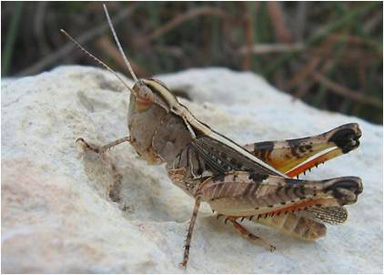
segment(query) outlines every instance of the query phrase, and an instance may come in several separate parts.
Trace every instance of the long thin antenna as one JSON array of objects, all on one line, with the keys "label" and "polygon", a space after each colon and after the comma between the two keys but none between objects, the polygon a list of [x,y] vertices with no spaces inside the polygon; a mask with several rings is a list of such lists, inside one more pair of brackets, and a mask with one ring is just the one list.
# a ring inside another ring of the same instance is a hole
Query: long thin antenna
[{"label": "long thin antenna", "polygon": [[127,58],[123,50],[116,33],[109,15],[107,8],[105,4],[103,4],[103,6],[108,22],[109,25],[114,37],[116,43],[121,54],[122,55],[125,62],[129,71],[133,78],[135,82],[138,82],[138,79],[135,74],[132,68],[130,63]]},{"label": "long thin antenna", "polygon": [[123,80],[117,73],[106,64],[98,58],[92,54],[83,47],[70,35],[64,30],[62,29],[59,30],[72,41],[78,48],[84,52],[93,59],[101,65],[110,72],[116,76],[131,93],[136,94]]}]

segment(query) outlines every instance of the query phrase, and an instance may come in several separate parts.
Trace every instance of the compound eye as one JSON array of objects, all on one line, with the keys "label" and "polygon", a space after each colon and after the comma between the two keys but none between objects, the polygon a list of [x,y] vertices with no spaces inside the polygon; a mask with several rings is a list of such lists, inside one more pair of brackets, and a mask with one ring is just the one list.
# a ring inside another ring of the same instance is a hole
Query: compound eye
[{"label": "compound eye", "polygon": [[138,97],[142,100],[145,100],[153,98],[153,93],[151,89],[141,80],[137,81],[139,82],[136,82],[132,89],[134,90],[137,96]]},{"label": "compound eye", "polygon": [[153,97],[153,93],[151,89],[147,86],[144,83],[141,87],[141,89],[143,97],[147,98],[151,98]]}]

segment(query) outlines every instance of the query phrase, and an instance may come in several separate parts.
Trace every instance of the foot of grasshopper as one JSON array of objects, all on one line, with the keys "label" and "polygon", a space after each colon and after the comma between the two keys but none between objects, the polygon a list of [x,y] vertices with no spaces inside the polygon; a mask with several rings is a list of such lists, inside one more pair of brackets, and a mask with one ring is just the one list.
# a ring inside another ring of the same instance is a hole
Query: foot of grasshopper
[{"label": "foot of grasshopper", "polygon": [[78,138],[76,141],[77,144],[83,149],[92,151],[98,154],[102,154],[113,147],[120,144],[124,142],[131,142],[131,140],[130,136],[126,136],[126,137],[121,138],[114,141],[103,146],[90,145],[90,144],[86,142],[83,138]]},{"label": "foot of grasshopper", "polygon": [[117,166],[115,164],[108,154],[105,154],[106,151],[114,146],[126,141],[129,141],[129,137],[125,137],[120,139],[119,139],[108,144],[103,146],[98,146],[92,145],[88,143],[82,138],[77,138],[76,142],[82,151],[82,153],[87,152],[92,152],[96,154],[97,158],[101,160],[103,164],[107,167],[113,178],[112,183],[107,186],[106,190],[107,196],[113,200],[113,201],[117,201],[116,195],[113,190],[121,184],[122,176],[118,170]]},{"label": "foot of grasshopper", "polygon": [[[218,219],[223,216],[226,225],[228,221],[232,223],[236,231],[238,232],[244,237],[250,240],[255,243],[255,244],[264,246],[266,248],[272,252],[277,248],[268,242],[261,238],[253,234],[247,230],[244,226],[240,225],[237,221],[240,217],[237,217],[225,216],[221,214],[217,214],[217,219]],[[250,215],[249,219],[251,220],[254,217]],[[243,221],[245,217],[241,217],[241,221]]]}]

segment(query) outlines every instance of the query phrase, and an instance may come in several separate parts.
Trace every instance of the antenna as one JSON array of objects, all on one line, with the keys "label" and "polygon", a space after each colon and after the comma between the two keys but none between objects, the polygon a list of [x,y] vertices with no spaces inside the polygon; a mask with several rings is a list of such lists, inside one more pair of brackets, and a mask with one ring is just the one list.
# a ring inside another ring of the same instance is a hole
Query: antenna
[{"label": "antenna", "polygon": [[121,54],[122,55],[125,62],[129,71],[133,78],[135,82],[138,82],[138,79],[135,74],[132,68],[130,63],[127,58],[123,50],[116,33],[109,15],[107,8],[105,4],[103,4],[103,6],[108,22],[109,25],[114,37],[116,43]]},{"label": "antenna", "polygon": [[78,48],[84,52],[93,59],[101,65],[106,69],[117,77],[129,91],[135,95],[137,94],[123,81],[123,80],[117,73],[106,64],[98,58],[92,54],[83,47],[70,35],[64,30],[62,29],[60,29],[61,32],[75,44]]}]

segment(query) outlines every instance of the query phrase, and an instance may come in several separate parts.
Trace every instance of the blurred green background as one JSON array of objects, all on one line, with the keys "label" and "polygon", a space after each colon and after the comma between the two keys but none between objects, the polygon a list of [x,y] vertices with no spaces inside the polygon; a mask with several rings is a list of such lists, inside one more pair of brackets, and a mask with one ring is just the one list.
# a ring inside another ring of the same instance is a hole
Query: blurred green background
[{"label": "blurred green background", "polygon": [[[221,66],[240,71],[252,71],[265,77],[272,85],[316,107],[361,117],[374,123],[383,124],[383,2],[302,2],[108,2],[108,7],[124,49],[130,58],[138,75],[142,77],[177,71],[188,68]],[[2,76],[20,76],[37,74],[63,64],[79,64],[96,66],[93,60],[77,49],[58,30],[64,28],[90,51],[116,69],[125,72],[125,68],[108,28],[101,2],[2,2],[1,28],[2,32]]]}]

